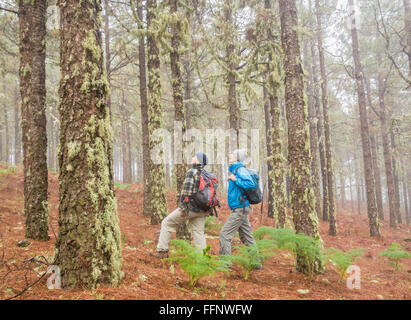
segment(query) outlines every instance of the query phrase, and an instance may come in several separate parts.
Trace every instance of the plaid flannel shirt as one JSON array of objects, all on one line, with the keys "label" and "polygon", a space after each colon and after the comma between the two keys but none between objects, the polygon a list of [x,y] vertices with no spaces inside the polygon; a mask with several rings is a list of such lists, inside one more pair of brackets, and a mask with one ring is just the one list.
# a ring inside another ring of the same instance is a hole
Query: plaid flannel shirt
[{"label": "plaid flannel shirt", "polygon": [[186,173],[185,178],[182,189],[180,194],[180,198],[179,207],[183,210],[187,212],[193,208],[187,204],[186,199],[187,197],[188,199],[192,195],[196,193],[197,193],[199,187],[200,179],[200,172],[204,167],[204,165],[198,164],[196,165],[195,165]]}]

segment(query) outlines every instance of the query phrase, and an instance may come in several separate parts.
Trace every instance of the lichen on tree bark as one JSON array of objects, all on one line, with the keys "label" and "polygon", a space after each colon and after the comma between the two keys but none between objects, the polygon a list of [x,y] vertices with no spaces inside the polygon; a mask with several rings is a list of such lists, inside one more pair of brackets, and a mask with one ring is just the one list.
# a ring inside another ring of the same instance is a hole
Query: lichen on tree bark
[{"label": "lichen on tree bark", "polygon": [[[303,71],[300,54],[300,48],[296,28],[298,24],[297,19],[297,12],[295,0],[279,0],[280,7],[281,37],[284,54],[285,88],[285,98],[287,111],[288,135],[288,160],[290,164],[290,201],[294,224],[297,233],[303,233],[318,240],[320,246],[321,240],[318,230],[318,223],[317,216],[315,212],[315,203],[314,194],[311,183],[310,170],[311,160],[309,136],[307,103],[304,91]],[[314,274],[319,272],[323,269],[321,258],[319,252],[314,261],[313,265],[308,266],[303,253],[297,250],[297,270],[304,273],[310,273],[310,269]]]},{"label": "lichen on tree bark", "polygon": [[59,1],[61,15],[60,50],[61,79],[59,93],[60,98],[59,109],[61,124],[59,159],[59,230],[55,252],[55,263],[60,267],[62,286],[66,288],[77,288],[83,285],[89,288],[96,288],[101,284],[118,285],[123,275],[121,269],[122,261],[119,222],[111,172],[109,155],[113,140],[109,109],[106,102],[109,89],[103,61],[102,41],[100,29],[101,25],[101,0],[96,1]]},{"label": "lichen on tree bark", "polygon": [[[148,34],[147,38],[148,54],[148,59],[147,63],[148,69],[148,124],[149,146],[150,152],[158,143],[162,143],[161,139],[154,142],[152,138],[155,130],[162,127],[163,119],[163,110],[161,102],[160,60],[159,49],[157,43],[158,38],[162,36],[155,27],[158,23],[157,10],[157,0],[147,0],[146,4],[147,8],[147,20]],[[149,206],[147,211],[151,218],[151,224],[159,224],[167,214],[167,205],[165,191],[165,174],[163,164],[155,164],[150,157],[148,177],[145,177],[150,185]]]},{"label": "lichen on tree bark", "polygon": [[26,237],[44,241],[49,239],[48,232],[48,210],[47,193],[48,185],[47,152],[46,118],[45,111],[46,89],[45,78],[46,72],[45,67],[46,49],[45,45],[46,29],[46,14],[47,4],[45,0],[28,1],[20,0],[19,5],[20,41],[20,67],[19,71],[21,99],[23,156],[24,174],[24,210],[26,221]]}]

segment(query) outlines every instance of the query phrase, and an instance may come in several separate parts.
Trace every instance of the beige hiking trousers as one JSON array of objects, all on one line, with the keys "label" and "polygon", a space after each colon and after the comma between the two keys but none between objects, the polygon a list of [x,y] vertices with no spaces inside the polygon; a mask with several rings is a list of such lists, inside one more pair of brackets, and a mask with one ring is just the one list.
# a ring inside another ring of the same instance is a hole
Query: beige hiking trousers
[{"label": "beige hiking trousers", "polygon": [[206,241],[204,232],[204,228],[206,216],[203,212],[196,212],[190,211],[188,216],[183,217],[180,215],[182,211],[180,208],[178,208],[172,212],[162,221],[159,239],[157,247],[157,251],[168,251],[171,238],[172,234],[180,224],[184,223],[188,218],[189,222],[189,225],[192,231],[192,234],[195,247],[201,250],[206,249]]}]

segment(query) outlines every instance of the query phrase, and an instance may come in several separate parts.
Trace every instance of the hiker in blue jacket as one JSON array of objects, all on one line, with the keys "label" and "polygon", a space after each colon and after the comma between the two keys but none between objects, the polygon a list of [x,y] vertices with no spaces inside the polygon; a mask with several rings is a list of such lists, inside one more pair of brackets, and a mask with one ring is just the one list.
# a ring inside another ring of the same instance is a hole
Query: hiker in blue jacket
[{"label": "hiker in blue jacket", "polygon": [[239,149],[232,152],[229,156],[229,165],[230,163],[228,182],[228,204],[232,212],[227,220],[221,230],[219,239],[220,243],[220,256],[225,255],[231,255],[231,242],[237,231],[239,232],[239,236],[242,243],[248,246],[256,244],[252,232],[249,220],[250,206],[249,201],[242,196],[242,190],[248,190],[256,187],[254,181],[245,167],[242,161],[246,160],[247,154],[244,149]]}]

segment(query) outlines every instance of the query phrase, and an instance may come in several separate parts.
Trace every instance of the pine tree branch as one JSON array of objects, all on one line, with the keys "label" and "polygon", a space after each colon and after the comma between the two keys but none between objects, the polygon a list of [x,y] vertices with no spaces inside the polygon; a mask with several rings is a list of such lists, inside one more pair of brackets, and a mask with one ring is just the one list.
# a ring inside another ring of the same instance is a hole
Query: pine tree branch
[{"label": "pine tree branch", "polygon": [[0,7],[0,11],[1,10],[8,12],[13,13],[17,15],[18,15],[18,12],[14,10],[5,8],[4,7]]},{"label": "pine tree branch", "polygon": [[406,89],[407,89],[411,88],[411,79],[408,79],[404,74],[401,69],[397,64],[394,58],[389,51],[390,47],[390,40],[386,27],[383,17],[380,1],[377,1],[378,9],[381,20],[382,30],[381,30],[379,22],[378,23],[377,11],[375,8],[374,13],[374,17],[376,24],[378,33],[380,34],[385,41],[385,49],[387,56],[392,63],[398,74],[407,84],[408,85]]}]

